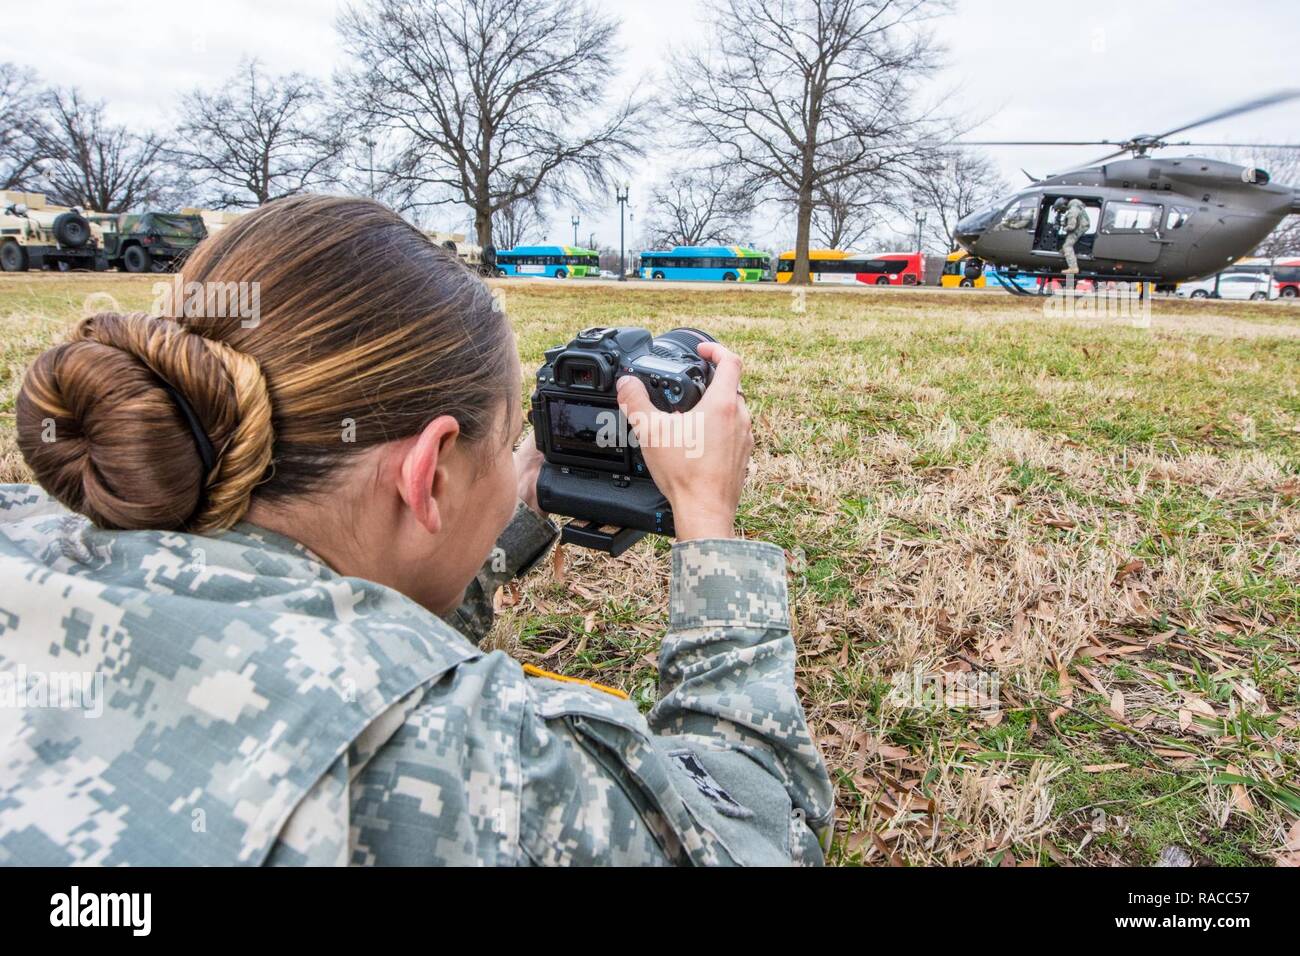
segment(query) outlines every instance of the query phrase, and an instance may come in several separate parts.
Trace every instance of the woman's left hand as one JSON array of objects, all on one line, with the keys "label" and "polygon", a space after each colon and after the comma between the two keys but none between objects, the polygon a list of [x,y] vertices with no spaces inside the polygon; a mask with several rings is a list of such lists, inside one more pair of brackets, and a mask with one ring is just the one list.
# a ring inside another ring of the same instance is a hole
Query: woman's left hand
[{"label": "woman's left hand", "polygon": [[537,501],[536,485],[541,465],[545,459],[537,446],[531,430],[522,439],[514,454],[514,461],[517,478],[518,497],[523,501],[537,514],[546,517]]}]

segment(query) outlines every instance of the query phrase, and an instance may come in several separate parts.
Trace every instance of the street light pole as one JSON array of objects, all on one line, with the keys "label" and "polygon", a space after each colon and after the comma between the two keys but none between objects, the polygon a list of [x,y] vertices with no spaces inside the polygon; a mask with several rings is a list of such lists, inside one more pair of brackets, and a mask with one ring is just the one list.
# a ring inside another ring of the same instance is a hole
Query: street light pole
[{"label": "street light pole", "polygon": [[575,215],[571,217],[571,221],[573,228],[573,244],[576,248],[578,244],[578,228],[580,224],[580,218]]},{"label": "street light pole", "polygon": [[926,214],[923,212],[916,212],[917,239],[916,247],[919,254],[922,250],[922,237],[924,225],[926,221]]},{"label": "street light pole", "polygon": [[375,199],[374,170],[374,149],[376,144],[373,138],[365,137],[360,141],[368,147],[369,197]]},{"label": "street light pole", "polygon": [[624,223],[626,207],[629,197],[630,184],[625,184],[620,188],[616,186],[616,200],[620,207],[620,265],[618,281],[626,281],[625,248],[625,230]]}]

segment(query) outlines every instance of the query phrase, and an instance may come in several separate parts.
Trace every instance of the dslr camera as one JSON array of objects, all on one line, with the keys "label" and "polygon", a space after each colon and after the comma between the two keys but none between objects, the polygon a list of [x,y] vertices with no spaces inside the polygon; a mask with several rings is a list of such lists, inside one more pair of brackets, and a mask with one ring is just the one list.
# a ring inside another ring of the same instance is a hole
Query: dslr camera
[{"label": "dslr camera", "polygon": [[698,354],[697,345],[716,340],[698,329],[679,328],[657,337],[641,327],[612,328],[594,327],[580,333],[566,345],[547,349],[532,398],[530,417],[538,447],[545,459],[537,482],[538,503],[544,511],[577,519],[564,525],[561,540],[617,555],[648,533],[674,535],[672,508],[649,474],[632,430],[617,405],[616,384],[620,377],[632,374],[642,381],[654,405],[664,412],[687,411],[696,405],[713,378],[714,366]]}]

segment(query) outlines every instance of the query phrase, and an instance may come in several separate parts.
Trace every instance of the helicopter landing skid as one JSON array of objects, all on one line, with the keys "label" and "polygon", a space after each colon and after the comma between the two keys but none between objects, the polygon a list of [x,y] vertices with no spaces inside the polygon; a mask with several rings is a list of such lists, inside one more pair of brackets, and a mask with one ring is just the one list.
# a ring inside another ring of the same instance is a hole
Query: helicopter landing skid
[{"label": "helicopter landing skid", "polygon": [[1014,295],[1019,296],[1028,297],[1037,296],[1042,294],[1042,286],[1033,291],[1028,290],[1023,288],[1015,282],[1005,277],[999,273],[993,272],[993,277],[1003,289]]},{"label": "helicopter landing skid", "polygon": [[1053,290],[1048,282],[1041,283],[1035,290],[1025,289],[1011,278],[996,272],[992,273],[993,277],[1003,289],[1017,296],[1037,296],[1050,295],[1057,291],[1067,292],[1074,291],[1074,283],[1086,280],[1096,283],[1121,282],[1131,285],[1139,284],[1139,297],[1145,297],[1147,284],[1158,284],[1165,281],[1163,277],[1135,275],[1122,277],[1083,272],[1068,276],[1059,272],[1037,271],[1019,271],[1014,276],[1045,280],[1058,280],[1066,284],[1061,290]]}]

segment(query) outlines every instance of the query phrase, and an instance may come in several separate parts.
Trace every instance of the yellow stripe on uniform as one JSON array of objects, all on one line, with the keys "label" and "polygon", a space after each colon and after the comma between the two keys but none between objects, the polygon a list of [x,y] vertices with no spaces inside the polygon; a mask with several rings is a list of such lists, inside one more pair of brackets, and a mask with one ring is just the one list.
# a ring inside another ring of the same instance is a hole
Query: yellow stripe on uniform
[{"label": "yellow stripe on uniform", "polygon": [[547,671],[530,664],[523,664],[523,671],[529,676],[554,680],[564,682],[580,684],[624,700],[630,699],[628,694],[618,689],[584,679],[566,676]]}]

